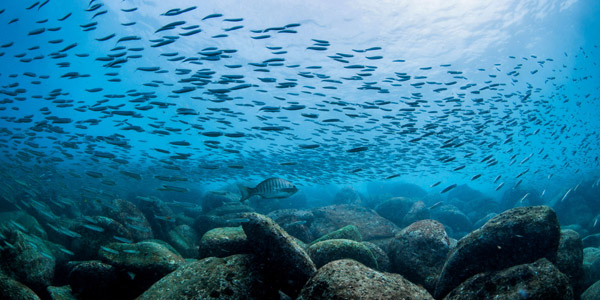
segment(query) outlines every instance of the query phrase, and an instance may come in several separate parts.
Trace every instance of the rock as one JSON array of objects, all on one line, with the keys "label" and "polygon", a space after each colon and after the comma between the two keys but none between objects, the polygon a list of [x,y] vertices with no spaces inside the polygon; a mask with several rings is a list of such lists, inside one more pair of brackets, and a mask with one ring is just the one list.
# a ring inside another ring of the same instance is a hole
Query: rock
[{"label": "rock", "polygon": [[319,269],[315,276],[311,278],[302,290],[298,300],[319,300],[342,299],[381,300],[390,299],[418,299],[422,300],[433,299],[427,291],[405,279],[400,274],[385,273],[376,271],[367,267],[360,263],[353,260],[345,259],[333,261],[327,264]]},{"label": "rock", "polygon": [[246,235],[241,227],[223,227],[213,229],[204,234],[200,242],[199,253],[199,257],[200,259],[208,257],[225,257],[236,254],[250,253],[251,251]]},{"label": "rock", "polygon": [[423,201],[416,201],[411,207],[404,217],[403,217],[401,226],[404,227],[421,220],[430,219],[430,210],[427,206]]},{"label": "rock", "polygon": [[482,227],[472,232],[460,240],[457,245],[449,254],[437,284],[435,294],[436,298],[442,298],[464,280],[478,273],[498,270],[521,264],[532,262],[543,257],[555,260],[560,238],[560,226],[556,215],[550,207],[544,206],[534,206],[532,207],[520,207],[509,210],[493,218]]},{"label": "rock", "polygon": [[[129,230],[125,228],[122,224],[113,219],[101,216],[96,216],[91,218],[96,222],[95,224],[83,223],[75,223],[69,228],[74,232],[79,233],[81,237],[72,239],[68,248],[76,254],[72,257],[76,260],[89,260],[98,259],[97,253],[101,246],[117,241],[114,238],[115,236],[124,238],[132,241],[132,236]],[[85,227],[85,224],[92,225],[100,228],[101,232]]]},{"label": "rock", "polygon": [[333,203],[337,205],[344,204],[358,205],[362,205],[364,203],[363,202],[359,194],[353,187],[349,186],[345,186],[336,193],[333,200]]},{"label": "rock", "polygon": [[600,280],[599,280],[587,289],[581,296],[581,300],[595,300],[600,299]]},{"label": "rock", "polygon": [[180,266],[185,263],[184,259],[180,256],[172,252],[165,247],[157,243],[151,242],[139,242],[135,244],[117,243],[112,243],[99,250],[99,255],[102,261],[115,267],[119,270],[127,272],[133,277],[131,288],[139,293],[145,290],[158,280],[176,269]]},{"label": "rock", "polygon": [[423,220],[414,223],[407,227],[397,234],[395,239],[392,243],[390,251],[391,262],[393,271],[402,275],[407,279],[416,284],[419,284],[432,293],[435,289],[435,285],[439,276],[450,248],[450,241],[442,224],[434,220]]},{"label": "rock", "polygon": [[0,274],[0,299],[23,300],[40,300],[40,299],[35,292],[25,285],[1,273]]},{"label": "rock", "polygon": [[304,242],[305,243],[309,243],[314,240],[314,236],[309,227],[314,217],[311,211],[295,209],[283,209],[270,212],[267,216],[279,224],[286,232]]},{"label": "rock", "polygon": [[461,211],[456,207],[452,205],[445,204],[438,207],[432,210],[432,219],[437,220],[446,226],[450,227],[454,233],[453,237],[457,238],[463,236],[464,233],[470,232],[473,226],[471,222],[467,216]]},{"label": "rock", "polygon": [[362,237],[356,226],[352,225],[348,225],[343,227],[332,232],[326,234],[317,239],[310,244],[314,244],[325,240],[336,239],[346,239],[355,241],[360,242],[362,241]]},{"label": "rock", "polygon": [[[144,214],[150,225],[153,233],[156,238],[163,239],[167,238],[170,231],[174,229],[177,225],[177,223],[175,219],[173,210],[163,201],[157,198],[150,196],[152,197],[138,197],[139,201],[138,207],[143,214]],[[167,222],[165,218],[170,218]]]},{"label": "rock", "polygon": [[197,242],[198,238],[196,232],[188,225],[183,224],[177,226],[173,229],[168,232],[168,239],[170,243],[177,251],[183,255],[183,257],[189,258],[196,257],[198,251],[198,247]]},{"label": "rock", "polygon": [[381,248],[374,243],[370,242],[362,242],[362,244],[366,246],[371,252],[375,258],[378,266],[377,270],[383,272],[390,272],[391,268],[390,260],[386,252]]},{"label": "rock", "polygon": [[489,213],[474,223],[473,228],[477,229],[481,227],[491,219],[499,214],[496,213]]},{"label": "rock", "polygon": [[381,216],[392,222],[398,226],[403,226],[404,219],[406,215],[417,201],[413,199],[409,198],[399,197],[395,197],[387,200],[379,204],[375,207],[375,211]]},{"label": "rock", "polygon": [[261,271],[257,269],[257,264],[251,255],[240,254],[224,258],[210,257],[187,264],[166,276],[157,282],[141,295],[137,300],[174,299],[186,300],[209,299],[280,299],[277,291],[267,279],[263,277]]},{"label": "rock", "polygon": [[504,270],[480,273],[466,280],[448,294],[443,300],[482,299],[509,300],[516,299],[574,299],[574,295],[571,287],[570,287],[568,278],[563,274],[551,263],[547,259],[543,258],[529,264],[524,264],[511,267]]},{"label": "rock", "polygon": [[47,289],[49,295],[52,300],[77,300],[77,299],[72,293],[71,287],[67,285],[67,286],[56,287],[54,286],[49,286]]},{"label": "rock", "polygon": [[[217,208],[222,206],[225,203],[230,202],[232,201],[232,197],[230,197],[228,193],[217,193],[209,192],[204,195],[201,202],[203,212],[207,213]],[[235,201],[239,202],[239,198]]]},{"label": "rock", "polygon": [[104,215],[115,220],[126,227],[129,230],[134,241],[142,241],[148,239],[152,239],[153,237],[152,229],[144,214],[131,202],[121,199],[114,199],[110,207],[106,206],[104,210]]},{"label": "rock", "polygon": [[[487,197],[487,195],[468,186],[463,184],[458,186],[447,193],[447,204],[450,204],[456,207],[461,211],[466,213],[469,220],[477,220],[492,212],[499,212],[499,203],[493,199]],[[530,193],[528,199],[535,199],[534,193]],[[540,205],[539,204],[528,204],[531,205]],[[524,192],[520,197],[525,194]],[[537,195],[540,193],[535,193]]]},{"label": "rock", "polygon": [[589,235],[583,238],[582,243],[583,241],[583,247],[587,248],[588,247],[593,247],[597,248],[600,247],[600,233],[596,234]]},{"label": "rock", "polygon": [[583,289],[586,289],[600,279],[600,249],[596,248],[588,247],[589,248],[584,248],[583,253],[583,260],[584,280],[584,284]]},{"label": "rock", "polygon": [[194,221],[193,228],[199,236],[202,236],[208,231],[215,228],[221,227],[232,226],[228,224],[224,218],[218,216],[204,215],[199,215]]},{"label": "rock", "polygon": [[103,263],[99,261],[85,261],[75,264],[68,276],[68,282],[74,295],[81,299],[125,299],[134,297],[135,295],[128,286],[131,284],[131,279],[127,274],[108,264]]},{"label": "rock", "polygon": [[248,213],[243,216],[250,220],[241,225],[247,237],[253,253],[261,260],[265,266],[265,274],[272,286],[278,287],[286,294],[294,298],[297,296],[301,288],[316,271],[316,267],[302,247],[295,242],[294,239],[272,220],[266,216],[255,213]]},{"label": "rock", "polygon": [[39,223],[36,218],[32,216],[21,210],[16,210],[18,211],[0,212],[0,227],[5,227],[14,229],[25,230],[24,233],[37,236],[45,240],[47,239],[47,234],[46,232]]},{"label": "rock", "polygon": [[318,242],[310,246],[307,251],[317,268],[319,268],[332,261],[342,259],[353,259],[373,269],[377,269],[378,268],[376,259],[367,246],[359,242],[346,239],[331,239],[319,242]]},{"label": "rock", "polygon": [[362,207],[350,205],[335,205],[313,209],[314,219],[310,227],[315,236],[322,236],[339,228],[349,225],[355,225],[358,229],[362,236],[363,240],[368,241],[393,237],[399,229],[394,223],[380,216],[373,210]]},{"label": "rock", "polygon": [[562,230],[558,249],[556,262],[555,264],[558,269],[569,278],[569,281],[573,289],[575,297],[578,298],[583,290],[584,281],[583,264],[583,248],[581,240],[578,233],[572,230]]},{"label": "rock", "polygon": [[6,274],[21,283],[26,285],[38,294],[44,293],[47,286],[51,285],[54,275],[56,259],[51,254],[51,252],[46,245],[44,240],[36,236],[26,234],[17,229],[4,234],[6,238],[5,242],[10,243],[12,247],[5,246],[0,252],[0,267],[4,270]]}]

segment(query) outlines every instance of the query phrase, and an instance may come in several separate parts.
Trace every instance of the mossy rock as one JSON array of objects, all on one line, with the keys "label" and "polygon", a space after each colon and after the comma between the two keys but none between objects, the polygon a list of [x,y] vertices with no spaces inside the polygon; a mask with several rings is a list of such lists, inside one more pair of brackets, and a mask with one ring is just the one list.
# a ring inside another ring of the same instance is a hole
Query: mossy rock
[{"label": "mossy rock", "polygon": [[358,229],[355,225],[348,225],[339,229],[324,235],[312,242],[311,245],[322,241],[336,239],[345,239],[360,242],[362,241],[362,237]]},{"label": "mossy rock", "polygon": [[345,239],[330,239],[313,244],[308,249],[308,253],[315,264],[318,268],[332,261],[342,259],[353,259],[373,269],[378,269],[378,266],[376,258],[366,245],[356,241]]}]

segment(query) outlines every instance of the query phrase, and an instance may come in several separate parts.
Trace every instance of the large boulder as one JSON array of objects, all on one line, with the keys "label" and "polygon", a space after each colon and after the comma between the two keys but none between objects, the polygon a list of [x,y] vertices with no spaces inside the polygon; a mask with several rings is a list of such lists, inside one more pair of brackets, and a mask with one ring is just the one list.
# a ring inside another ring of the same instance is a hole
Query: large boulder
[{"label": "large boulder", "polygon": [[287,232],[305,243],[310,243],[315,238],[310,229],[310,224],[313,220],[314,216],[311,211],[307,210],[291,209],[282,209],[280,210],[273,211],[266,215],[276,222]]},{"label": "large boulder", "polygon": [[306,250],[317,267],[318,268],[332,261],[342,259],[353,259],[373,269],[377,269],[378,267],[377,262],[375,257],[368,247],[361,243],[356,241],[345,239],[329,239],[313,244]]},{"label": "large boulder", "polygon": [[1,273],[0,274],[0,299],[23,300],[40,300],[36,293],[29,288],[25,285]]},{"label": "large boulder", "polygon": [[588,247],[583,249],[583,262],[584,280],[584,284],[583,289],[586,289],[600,279],[600,249],[598,248]]},{"label": "large boulder", "polygon": [[409,198],[401,197],[394,197],[380,203],[375,207],[375,211],[381,216],[391,221],[398,226],[404,226],[404,219],[406,215],[417,201],[413,199]]},{"label": "large boulder", "polygon": [[433,300],[430,294],[424,289],[410,282],[398,274],[379,272],[367,267],[360,263],[349,259],[343,259],[330,262],[319,269],[315,276],[311,278],[302,290],[298,300],[323,300],[360,299],[365,300],[406,299]]},{"label": "large boulder", "polygon": [[556,299],[567,300],[574,299],[574,294],[567,277],[558,270],[551,262],[544,258],[542,258],[530,264],[524,264],[511,267],[504,270],[480,273],[466,280],[448,294],[443,300],[483,299],[505,300],[520,299]]},{"label": "large boulder", "polygon": [[362,242],[362,244],[366,246],[371,252],[375,258],[378,267],[377,270],[379,271],[386,272],[390,272],[391,270],[391,265],[389,257],[385,251],[377,245],[375,243],[369,242]]},{"label": "large boulder", "polygon": [[562,230],[557,255],[557,259],[555,264],[558,269],[568,277],[576,298],[583,292],[584,281],[583,262],[583,248],[581,239],[578,233],[572,230]]},{"label": "large boulder", "polygon": [[325,240],[336,239],[345,239],[360,242],[362,241],[362,237],[356,226],[352,225],[348,225],[332,232],[328,233],[313,241],[312,244],[320,242]]},{"label": "large boulder", "polygon": [[123,271],[119,271],[114,266],[97,261],[85,261],[74,264],[68,276],[68,283],[72,289],[72,293],[82,299],[96,300],[105,299],[125,299],[137,296],[129,287],[131,283],[131,278]]},{"label": "large boulder", "polygon": [[460,240],[455,248],[451,250],[436,286],[435,298],[442,298],[449,292],[469,277],[482,272],[499,270],[521,264],[530,263],[544,257],[555,261],[560,238],[560,227],[557,216],[549,206],[534,206],[532,207],[520,207],[509,210],[491,219],[483,227],[472,232]]},{"label": "large boulder", "polygon": [[177,226],[173,229],[168,232],[168,240],[173,247],[186,258],[191,258],[196,257],[198,250],[198,243],[197,245],[198,238],[196,233],[189,225],[183,224]]},{"label": "large boulder", "polygon": [[390,253],[393,271],[402,275],[412,282],[421,285],[431,292],[435,291],[435,285],[439,276],[450,248],[450,241],[442,224],[434,220],[423,220],[414,223],[407,227],[397,234],[395,239],[392,243]]},{"label": "large boulder", "polygon": [[251,253],[251,250],[246,235],[241,227],[224,227],[220,228],[217,228],[210,230],[204,234],[200,242],[199,253],[199,257],[200,259],[213,256],[216,257],[225,257],[237,254]]},{"label": "large boulder", "polygon": [[334,197],[333,202],[335,204],[343,204],[362,205],[363,201],[360,195],[359,194],[353,187],[349,186],[344,187],[338,191]]},{"label": "large boulder", "polygon": [[105,206],[104,211],[105,216],[113,219],[122,224],[129,230],[134,241],[141,241],[153,238],[153,233],[150,224],[143,213],[131,202],[121,199],[116,199],[112,201],[111,205]]},{"label": "large boulder", "polygon": [[334,231],[347,225],[355,225],[362,236],[363,240],[368,241],[393,237],[399,229],[395,224],[377,214],[374,210],[358,206],[348,205],[335,205],[313,209],[314,219],[309,226],[316,236],[322,236],[330,232]]},{"label": "large boulder", "polygon": [[77,300],[77,299],[73,294],[70,286],[66,285],[68,286],[51,286],[47,288],[47,290],[51,300]]},{"label": "large boulder", "polygon": [[102,216],[96,216],[89,219],[95,223],[88,223],[80,222],[74,223],[70,226],[70,230],[81,235],[80,237],[72,239],[70,242],[69,247],[74,253],[74,260],[91,260],[98,259],[97,253],[100,247],[116,241],[115,237],[126,240],[132,240],[132,235],[128,229],[120,223],[113,219]]},{"label": "large boulder", "polygon": [[263,215],[255,213],[248,213],[243,216],[249,220],[241,224],[247,237],[253,253],[261,260],[265,267],[265,274],[272,286],[278,286],[283,292],[292,297],[296,297],[302,287],[316,271],[316,267],[308,255],[299,244],[276,223],[271,219]]},{"label": "large boulder", "polygon": [[44,240],[36,236],[26,234],[19,230],[14,230],[4,234],[7,236],[3,244],[5,246],[0,252],[0,268],[8,275],[21,283],[26,285],[37,293],[40,294],[45,291],[47,286],[51,285],[54,275],[56,260],[52,255]]},{"label": "large boulder", "polygon": [[581,300],[595,300],[600,299],[600,280],[599,280],[587,289],[581,296]]},{"label": "large boulder", "polygon": [[262,274],[252,255],[239,254],[224,258],[210,257],[187,264],[159,280],[140,296],[137,300],[175,299],[186,300],[204,299],[208,300],[229,299],[235,300],[266,299],[280,299],[277,290]]},{"label": "large boulder", "polygon": [[119,243],[112,243],[99,249],[99,255],[102,261],[115,267],[120,271],[125,271],[132,276],[132,280],[131,289],[136,290],[140,293],[145,290],[158,280],[176,269],[185,262],[181,256],[172,252],[166,247],[160,244],[153,242],[140,242],[135,244]]},{"label": "large boulder", "polygon": [[446,226],[452,228],[451,235],[456,238],[460,238],[472,230],[473,225],[471,221],[460,209],[453,205],[445,204],[432,210],[432,219],[437,220]]}]

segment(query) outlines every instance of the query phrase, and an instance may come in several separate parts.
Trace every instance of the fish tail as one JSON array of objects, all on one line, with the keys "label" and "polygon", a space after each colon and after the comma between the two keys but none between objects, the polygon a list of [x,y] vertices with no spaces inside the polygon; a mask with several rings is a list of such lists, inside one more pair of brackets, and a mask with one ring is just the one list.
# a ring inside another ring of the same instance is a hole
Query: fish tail
[{"label": "fish tail", "polygon": [[251,197],[254,193],[254,189],[249,187],[243,186],[239,184],[238,183],[238,187],[240,191],[241,195],[240,203]]}]

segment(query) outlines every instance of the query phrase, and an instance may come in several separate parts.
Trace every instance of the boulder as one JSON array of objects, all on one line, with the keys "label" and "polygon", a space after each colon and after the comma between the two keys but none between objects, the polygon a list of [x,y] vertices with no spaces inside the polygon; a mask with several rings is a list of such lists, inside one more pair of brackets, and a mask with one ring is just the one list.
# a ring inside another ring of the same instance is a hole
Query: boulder
[{"label": "boulder", "polygon": [[417,201],[413,199],[409,198],[401,197],[394,197],[380,203],[375,207],[375,211],[381,216],[392,222],[398,226],[403,226],[404,222],[404,219],[406,215]]},{"label": "boulder", "polygon": [[141,241],[153,238],[152,228],[151,228],[150,224],[143,213],[131,202],[121,199],[114,199],[110,206],[105,206],[104,215],[115,220],[126,227],[129,231],[134,241]]},{"label": "boulder", "polygon": [[477,229],[481,227],[491,219],[499,214],[495,213],[489,213],[475,222],[475,223],[473,226],[474,229]]},{"label": "boulder", "polygon": [[375,258],[378,266],[377,270],[383,272],[390,272],[391,270],[391,265],[389,257],[385,251],[377,245],[375,243],[369,242],[362,242],[362,244],[366,246],[371,252]]},{"label": "boulder", "polygon": [[50,299],[55,300],[77,300],[77,299],[73,294],[70,286],[66,285],[68,286],[62,286],[58,287],[54,286],[49,286],[47,289]]},{"label": "boulder", "polygon": [[313,209],[314,220],[311,222],[310,227],[315,236],[322,236],[337,229],[341,228],[347,225],[355,225],[362,236],[363,240],[368,241],[393,237],[399,229],[394,223],[378,215],[374,210],[358,206],[348,205],[335,205]]},{"label": "boulder", "polygon": [[446,233],[442,224],[434,220],[423,220],[414,223],[407,227],[397,234],[391,246],[390,254],[393,271],[402,275],[407,279],[414,283],[419,284],[432,293],[435,289],[435,285],[439,276],[450,248],[450,240]]},{"label": "boulder", "polygon": [[248,213],[243,216],[248,219],[248,222],[242,223],[242,227],[247,237],[251,248],[256,257],[261,260],[265,267],[265,274],[272,286],[277,286],[286,294],[294,298],[297,296],[301,288],[316,271],[316,267],[308,255],[298,243],[278,225],[272,220],[266,216],[255,213]]},{"label": "boulder", "polygon": [[578,233],[572,230],[562,230],[558,249],[556,262],[555,264],[558,269],[569,278],[569,281],[573,289],[575,297],[578,298],[581,293],[584,285],[583,258],[583,248],[581,240]]},{"label": "boulder", "polygon": [[4,247],[0,252],[0,268],[9,276],[32,289],[38,294],[45,292],[47,286],[51,285],[54,275],[56,260],[51,254],[51,252],[46,245],[44,240],[36,236],[26,234],[19,230],[13,230],[5,234],[7,239],[3,242]]},{"label": "boulder", "polygon": [[81,235],[81,237],[72,239],[68,248],[72,250],[75,254],[73,258],[76,260],[91,260],[98,259],[97,253],[101,246],[102,246],[116,241],[114,237],[123,238],[127,240],[132,240],[132,233],[120,223],[113,219],[101,216],[96,216],[91,218],[95,223],[91,224],[82,222],[74,223],[70,226],[70,230]]},{"label": "boulder", "polygon": [[598,248],[588,247],[583,249],[583,261],[584,281],[584,285],[582,289],[586,289],[600,279],[600,249]]},{"label": "boulder", "polygon": [[458,238],[471,231],[473,226],[469,218],[461,211],[456,206],[452,205],[444,204],[432,210],[432,218],[451,228],[453,233],[456,233],[452,236]]},{"label": "boulder", "polygon": [[595,300],[600,299],[600,280],[591,285],[586,291],[582,293],[581,298],[581,300]]},{"label": "boulder", "polygon": [[218,216],[206,215],[200,215],[195,219],[192,227],[197,232],[198,236],[202,236],[208,231],[215,228],[221,227],[232,226],[223,218]]},{"label": "boulder", "polygon": [[216,257],[225,257],[236,254],[250,253],[251,251],[246,235],[241,227],[224,227],[220,228],[217,228],[210,230],[204,234],[200,242],[199,253],[199,257],[200,259],[213,256]]},{"label": "boulder", "polygon": [[1,273],[0,274],[0,299],[23,300],[40,300],[40,299],[35,292],[25,285]]},{"label": "boulder", "polygon": [[132,298],[136,296],[128,287],[131,283],[131,278],[125,272],[117,270],[117,268],[99,261],[84,261],[75,264],[68,276],[68,282],[74,295],[81,299],[97,300],[104,299],[123,299]]},{"label": "boulder", "polygon": [[196,257],[198,251],[198,247],[197,242],[198,238],[196,232],[188,225],[183,224],[177,226],[173,229],[168,232],[168,240],[173,247],[177,249],[177,251],[183,255],[183,257],[189,258]]},{"label": "boulder", "polygon": [[418,201],[413,204],[409,210],[405,215],[402,220],[401,226],[404,227],[421,220],[430,219],[430,210],[427,206],[423,201]]},{"label": "boulder", "polygon": [[313,241],[311,244],[314,244],[325,240],[336,239],[345,239],[360,242],[362,241],[362,237],[356,226],[352,225],[348,225],[343,227],[332,232],[328,233]]},{"label": "boulder", "polygon": [[596,233],[598,234],[592,234],[584,237],[582,241],[583,245],[583,247],[587,248],[588,247],[593,247],[597,248],[600,247],[600,233]]},{"label": "boulder", "polygon": [[298,300],[363,299],[361,300],[412,299],[417,299],[422,300],[433,299],[429,293],[424,289],[403,278],[401,275],[376,271],[354,260],[344,259],[330,262],[319,269],[317,273],[308,282],[303,288]]},{"label": "boulder", "polygon": [[357,191],[352,187],[350,186],[346,186],[339,190],[335,195],[333,201],[333,203],[338,205],[341,204],[362,205],[363,201],[361,197]]},{"label": "boulder", "polygon": [[443,300],[482,299],[508,300],[517,299],[558,299],[565,300],[574,299],[574,295],[571,287],[568,278],[557,269],[551,262],[544,258],[530,264],[524,264],[511,267],[504,270],[480,273],[468,279],[462,283],[447,295]]},{"label": "boulder", "polygon": [[310,224],[314,218],[314,216],[311,211],[307,210],[291,209],[283,209],[270,212],[267,216],[271,218],[276,222],[287,232],[305,243],[309,243],[314,240],[314,236],[310,229]]},{"label": "boulder", "polygon": [[442,298],[449,292],[469,277],[482,272],[499,270],[521,264],[530,263],[544,257],[555,260],[560,238],[560,227],[557,216],[549,206],[534,206],[532,207],[520,207],[509,210],[493,218],[482,227],[472,232],[460,240],[455,248],[451,250],[436,286],[435,298]]},{"label": "boulder", "polygon": [[359,242],[346,239],[329,239],[310,245],[307,251],[312,260],[318,268],[332,261],[342,259],[353,259],[373,269],[378,269],[377,261],[367,246]]},{"label": "boulder", "polygon": [[229,299],[234,300],[241,299],[279,299],[279,294],[268,279],[264,278],[252,255],[239,254],[223,258],[210,257],[187,264],[159,280],[140,296],[136,300],[174,299],[187,300],[204,299],[208,300]]},{"label": "boulder", "polygon": [[180,266],[185,263],[183,258],[162,245],[152,242],[140,242],[135,244],[119,243],[112,243],[99,249],[99,255],[102,261],[115,267],[120,271],[126,271],[132,278],[132,283],[129,287],[139,294],[145,290],[158,280],[176,269]]}]

